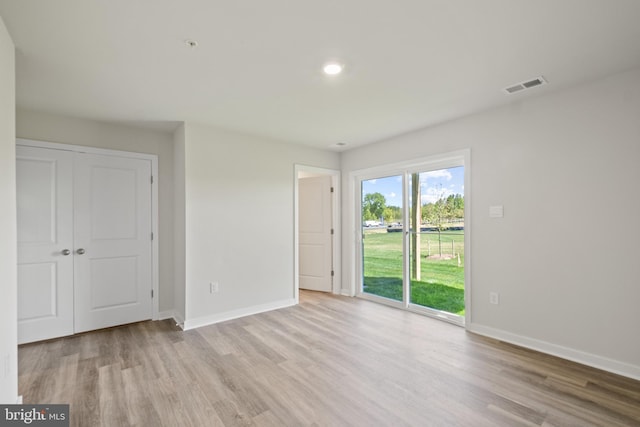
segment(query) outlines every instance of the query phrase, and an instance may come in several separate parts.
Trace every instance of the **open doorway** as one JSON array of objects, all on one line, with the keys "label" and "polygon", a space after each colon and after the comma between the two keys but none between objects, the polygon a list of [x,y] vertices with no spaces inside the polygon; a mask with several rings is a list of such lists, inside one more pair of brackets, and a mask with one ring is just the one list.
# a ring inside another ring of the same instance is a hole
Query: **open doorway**
[{"label": "open doorway", "polygon": [[339,171],[335,170],[296,165],[295,173],[295,298],[298,302],[299,289],[305,289],[335,293],[340,293],[340,256],[339,185],[340,179]]}]

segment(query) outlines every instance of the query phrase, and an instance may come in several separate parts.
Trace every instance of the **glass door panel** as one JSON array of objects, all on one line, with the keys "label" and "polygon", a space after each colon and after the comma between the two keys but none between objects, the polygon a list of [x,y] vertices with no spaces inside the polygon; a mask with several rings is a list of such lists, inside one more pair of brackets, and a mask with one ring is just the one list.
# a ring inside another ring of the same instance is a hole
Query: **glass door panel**
[{"label": "glass door panel", "polygon": [[403,248],[404,244],[403,235],[403,179],[400,175],[361,181],[362,242],[363,268],[363,293],[403,302],[403,283],[404,271]]},{"label": "glass door panel", "polygon": [[409,303],[464,317],[465,310],[464,288],[464,167],[460,166],[426,172],[410,174],[409,185],[410,224],[409,235],[409,286],[410,292]]}]

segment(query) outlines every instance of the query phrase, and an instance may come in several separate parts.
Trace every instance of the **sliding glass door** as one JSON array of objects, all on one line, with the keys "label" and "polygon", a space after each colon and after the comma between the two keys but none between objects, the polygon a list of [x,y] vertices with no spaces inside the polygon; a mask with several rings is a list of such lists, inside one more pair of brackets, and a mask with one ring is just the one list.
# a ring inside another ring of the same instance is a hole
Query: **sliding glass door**
[{"label": "sliding glass door", "polygon": [[442,316],[446,313],[461,316],[465,315],[464,280],[464,167],[454,167],[425,172],[412,173],[410,183],[411,227],[409,231],[410,259],[410,271],[409,282],[410,294],[409,303],[438,311]]},{"label": "sliding glass door", "polygon": [[362,197],[363,277],[362,292],[395,301],[403,301],[403,235],[402,231],[403,215],[403,179],[400,175],[365,180],[361,181]]},{"label": "sliding glass door", "polygon": [[401,174],[375,176],[359,179],[360,189],[362,243],[360,252],[362,259],[362,285],[360,295],[371,299],[446,319],[455,323],[464,323],[465,309],[465,192],[464,166],[462,160],[445,167],[431,168],[427,165],[418,168],[406,169]]}]

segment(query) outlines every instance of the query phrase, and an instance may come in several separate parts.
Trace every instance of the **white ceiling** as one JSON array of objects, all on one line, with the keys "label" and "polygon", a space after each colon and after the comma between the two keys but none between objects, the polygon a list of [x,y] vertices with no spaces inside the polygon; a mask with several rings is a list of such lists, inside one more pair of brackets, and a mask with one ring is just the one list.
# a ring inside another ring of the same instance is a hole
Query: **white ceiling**
[{"label": "white ceiling", "polygon": [[[0,0],[0,13],[17,46],[17,102],[20,107],[106,121],[123,121],[128,123],[167,122],[165,129],[180,121],[192,121],[241,132],[324,148],[335,148],[340,141],[353,147],[499,105],[640,66],[640,0],[397,0],[393,1],[359,0],[252,0]],[[505,87],[543,74],[550,84],[508,97],[500,90]],[[331,58],[346,63],[345,74],[335,77],[323,76],[321,66]],[[200,43],[194,50],[186,46],[187,38]]]}]

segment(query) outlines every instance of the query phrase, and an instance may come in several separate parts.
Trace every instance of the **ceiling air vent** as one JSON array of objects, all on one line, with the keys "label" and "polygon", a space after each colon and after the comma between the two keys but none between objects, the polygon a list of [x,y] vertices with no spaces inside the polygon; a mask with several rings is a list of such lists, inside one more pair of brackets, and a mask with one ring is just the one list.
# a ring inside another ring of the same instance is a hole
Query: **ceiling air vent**
[{"label": "ceiling air vent", "polygon": [[547,83],[543,76],[542,76],[532,79],[512,85],[503,89],[507,94],[512,94],[518,92],[536,87]]}]

